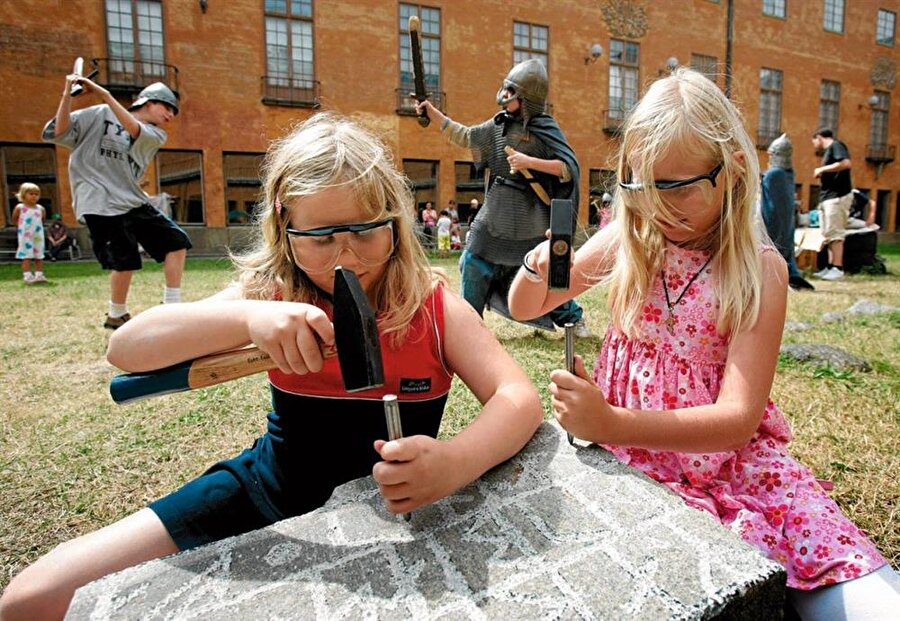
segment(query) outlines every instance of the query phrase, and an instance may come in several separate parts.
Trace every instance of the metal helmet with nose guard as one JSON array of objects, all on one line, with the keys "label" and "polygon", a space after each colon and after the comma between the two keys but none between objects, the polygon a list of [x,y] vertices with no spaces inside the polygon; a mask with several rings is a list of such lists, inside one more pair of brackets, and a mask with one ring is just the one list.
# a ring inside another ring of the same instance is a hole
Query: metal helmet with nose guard
[{"label": "metal helmet with nose guard", "polygon": [[[538,59],[529,59],[516,64],[508,73],[497,93],[496,100],[498,105],[505,106],[517,98],[521,101],[523,115],[526,120],[545,111],[548,92],[548,77],[545,65]],[[508,97],[504,97],[504,92],[507,88],[511,93]]]}]

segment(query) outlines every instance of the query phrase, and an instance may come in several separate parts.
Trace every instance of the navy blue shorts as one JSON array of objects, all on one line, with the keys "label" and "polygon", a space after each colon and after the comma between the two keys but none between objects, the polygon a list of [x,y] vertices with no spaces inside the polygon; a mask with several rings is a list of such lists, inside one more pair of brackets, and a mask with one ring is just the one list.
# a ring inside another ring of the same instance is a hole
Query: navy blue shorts
[{"label": "navy blue shorts", "polygon": [[142,266],[139,244],[158,263],[164,262],[166,255],[170,252],[192,248],[192,243],[186,232],[171,219],[148,203],[121,215],[107,216],[92,214],[85,215],[84,219],[91,236],[93,252],[104,269],[119,271],[131,271],[140,270]]},{"label": "navy blue shorts", "polygon": [[[372,473],[372,467],[381,459],[372,446],[375,440],[388,438],[382,401],[369,400],[343,400],[337,412],[333,401],[287,394],[273,388],[273,402],[277,410],[268,415],[268,432],[236,457],[217,463],[203,474],[174,492],[150,504],[149,508],[155,512],[180,550],[184,550],[261,528],[281,520],[307,513],[324,505],[339,485]],[[401,417],[404,434],[437,436],[446,400],[446,395],[426,402],[401,402]],[[279,416],[278,411],[291,413]]]}]

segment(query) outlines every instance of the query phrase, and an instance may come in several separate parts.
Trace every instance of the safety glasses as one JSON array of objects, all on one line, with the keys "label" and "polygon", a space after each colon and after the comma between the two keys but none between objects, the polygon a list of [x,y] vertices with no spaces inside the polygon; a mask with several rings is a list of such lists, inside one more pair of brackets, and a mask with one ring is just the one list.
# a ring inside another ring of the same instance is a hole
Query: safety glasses
[{"label": "safety glasses", "polygon": [[[712,187],[716,187],[717,181],[717,177],[723,168],[723,164],[719,164],[708,173],[689,178],[677,180],[657,180],[652,184],[658,191],[663,191],[686,187],[696,184],[705,180],[709,181]],[[630,192],[639,192],[644,191],[649,187],[646,183],[629,181],[620,181],[618,184],[621,188]]]},{"label": "safety glasses", "polygon": [[327,272],[335,268],[344,249],[349,249],[363,265],[371,267],[385,263],[390,257],[395,246],[393,218],[371,222],[347,224],[303,230],[287,228],[286,233],[295,263],[302,269],[309,273]]}]

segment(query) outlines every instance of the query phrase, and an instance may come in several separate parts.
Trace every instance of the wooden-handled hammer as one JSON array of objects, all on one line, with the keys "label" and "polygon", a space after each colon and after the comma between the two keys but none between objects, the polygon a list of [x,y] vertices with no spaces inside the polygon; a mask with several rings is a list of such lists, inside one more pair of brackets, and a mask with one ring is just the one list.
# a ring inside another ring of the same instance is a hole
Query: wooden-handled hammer
[{"label": "wooden-handled hammer", "polygon": [[[374,314],[357,277],[352,271],[338,267],[335,271],[334,296],[334,322],[336,346],[345,388],[350,393],[380,386],[384,383],[380,343]],[[120,375],[113,378],[110,385],[110,393],[115,403],[122,404],[146,398],[210,386],[271,369],[277,366],[269,355],[254,346],[241,349],[217,353],[186,361],[160,370]],[[334,349],[324,351],[326,357],[334,356]]]}]

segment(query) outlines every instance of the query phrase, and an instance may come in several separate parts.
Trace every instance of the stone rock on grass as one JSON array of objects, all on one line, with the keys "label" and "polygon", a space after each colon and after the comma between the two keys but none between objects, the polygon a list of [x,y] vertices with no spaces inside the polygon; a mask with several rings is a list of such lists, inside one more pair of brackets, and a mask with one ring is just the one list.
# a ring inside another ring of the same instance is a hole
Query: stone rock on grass
[{"label": "stone rock on grass", "polygon": [[871,370],[869,363],[865,360],[836,347],[822,344],[783,344],[780,350],[782,354],[799,362],[806,363],[813,363],[819,366],[827,366],[835,370],[842,371],[850,370],[867,371]]}]

